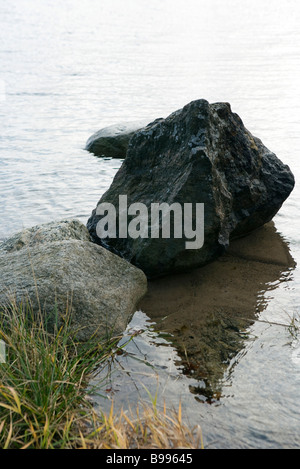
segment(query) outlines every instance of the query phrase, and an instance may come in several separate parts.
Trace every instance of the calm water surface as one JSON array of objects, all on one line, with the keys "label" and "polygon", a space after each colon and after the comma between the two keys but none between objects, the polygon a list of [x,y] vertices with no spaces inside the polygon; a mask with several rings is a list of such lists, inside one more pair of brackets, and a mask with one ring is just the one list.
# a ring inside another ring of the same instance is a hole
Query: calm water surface
[{"label": "calm water surface", "polygon": [[[164,117],[194,99],[204,98],[211,102],[222,101],[230,102],[233,110],[241,116],[246,127],[291,167],[297,182],[300,171],[299,164],[300,134],[299,130],[300,102],[299,80],[300,72],[300,7],[297,1],[254,0],[250,1],[223,0],[126,0],[68,0],[52,2],[48,0],[0,0],[0,7],[0,240],[24,227],[68,217],[77,217],[85,222],[122,162],[118,160],[99,160],[84,150],[85,142],[91,134],[102,127],[122,121]],[[230,362],[223,376],[221,398],[210,404],[192,393],[191,389],[199,384],[182,373],[176,350],[166,337],[162,337],[143,312],[137,312],[130,327],[146,330],[130,344],[127,355],[116,366],[118,392],[113,396],[117,400],[127,386],[134,401],[147,385],[155,394],[154,376],[159,375],[160,391],[168,404],[176,406],[181,398],[191,424],[199,423],[203,430],[205,444],[209,447],[293,447],[300,447],[300,341],[284,327],[257,322],[248,328],[243,348]],[[259,319],[285,324],[289,322],[287,315],[300,314],[299,269],[295,268],[288,277],[289,281],[280,281],[260,293],[267,306]],[[300,255],[299,189],[298,184],[274,220],[277,229],[289,245],[292,256],[299,263]],[[129,370],[130,388],[121,372],[122,367]]]}]

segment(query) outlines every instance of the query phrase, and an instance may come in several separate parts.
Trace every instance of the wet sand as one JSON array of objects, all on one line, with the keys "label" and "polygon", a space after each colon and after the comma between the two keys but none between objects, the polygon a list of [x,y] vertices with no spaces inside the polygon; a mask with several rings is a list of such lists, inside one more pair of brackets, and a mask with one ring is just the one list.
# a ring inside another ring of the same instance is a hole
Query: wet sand
[{"label": "wet sand", "polygon": [[246,329],[265,307],[263,293],[268,290],[274,288],[273,283],[286,280],[291,271],[296,265],[290,254],[288,246],[276,230],[274,224],[270,222],[249,235],[232,242],[228,252],[212,263],[188,273],[174,275],[151,281],[148,285],[148,292],[138,307],[157,324],[157,330],[164,331],[172,335],[172,340],[181,358],[185,374],[202,381],[201,389],[190,390],[196,394],[206,395],[206,399],[216,399],[221,391],[218,384],[229,361],[242,347]]}]

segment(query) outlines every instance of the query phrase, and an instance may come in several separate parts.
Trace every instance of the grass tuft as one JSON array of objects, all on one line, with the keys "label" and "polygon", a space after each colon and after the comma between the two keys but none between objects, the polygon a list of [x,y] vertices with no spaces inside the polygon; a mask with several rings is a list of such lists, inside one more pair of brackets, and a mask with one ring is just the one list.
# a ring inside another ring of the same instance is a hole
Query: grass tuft
[{"label": "grass tuft", "polygon": [[9,308],[0,308],[0,338],[6,343],[6,363],[0,363],[0,449],[64,449],[163,448],[194,448],[203,447],[202,437],[200,428],[189,430],[182,422],[180,405],[177,414],[167,415],[166,406],[162,411],[158,412],[156,399],[152,401],[152,406],[143,406],[142,412],[138,407],[135,412],[121,410],[115,415],[113,404],[108,415],[96,412],[87,396],[87,387],[89,380],[112,355],[119,351],[119,337],[82,343],[76,340],[76,335],[70,326],[68,318],[52,333],[48,332],[41,317],[33,317],[32,310],[28,304],[18,305],[12,302]]},{"label": "grass tuft", "polygon": [[156,406],[143,405],[141,412],[139,408],[134,411],[130,409],[127,412],[122,410],[114,415],[113,403],[109,415],[102,415],[102,422],[90,435],[86,435],[85,440],[87,447],[94,449],[182,449],[204,449],[201,430],[199,426],[189,429],[181,420],[181,405],[179,405],[178,411],[167,413],[165,404],[163,411],[159,411]]}]

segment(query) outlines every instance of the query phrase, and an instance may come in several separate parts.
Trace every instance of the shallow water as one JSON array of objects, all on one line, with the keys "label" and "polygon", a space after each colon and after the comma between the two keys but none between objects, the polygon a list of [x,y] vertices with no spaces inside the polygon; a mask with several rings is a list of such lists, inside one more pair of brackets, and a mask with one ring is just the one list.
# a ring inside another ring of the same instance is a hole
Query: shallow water
[{"label": "shallow water", "polygon": [[[79,217],[84,223],[121,164],[121,160],[102,160],[84,151],[85,142],[91,134],[102,127],[122,121],[164,117],[193,99],[204,98],[211,102],[230,101],[233,111],[240,115],[248,129],[290,166],[298,181],[300,140],[299,129],[300,101],[299,81],[300,63],[300,9],[297,1],[254,0],[250,1],[194,0],[151,0],[56,1],[11,0],[0,4],[0,126],[0,240],[23,227],[69,217]],[[178,351],[168,336],[162,338],[152,319],[140,311],[133,319],[133,326],[146,331],[129,344],[130,356],[121,356],[133,373],[143,372],[142,382],[155,393],[156,377],[152,386],[150,375],[157,375],[150,366],[137,362],[136,358],[146,359],[160,370],[160,386],[169,405],[184,401],[188,419],[201,425],[206,445],[212,447],[299,447],[300,420],[299,409],[300,344],[286,327],[260,321],[289,324],[291,314],[299,314],[299,271],[297,267],[258,292],[258,301],[265,304],[256,321],[242,332],[243,345],[224,368],[217,399],[208,401],[200,394],[204,384],[183,372]],[[299,217],[299,190],[297,186],[274,220],[276,228],[288,244],[293,258],[299,263],[300,254]],[[121,378],[114,399],[123,394]],[[195,395],[191,391],[198,387],[200,391]]]}]

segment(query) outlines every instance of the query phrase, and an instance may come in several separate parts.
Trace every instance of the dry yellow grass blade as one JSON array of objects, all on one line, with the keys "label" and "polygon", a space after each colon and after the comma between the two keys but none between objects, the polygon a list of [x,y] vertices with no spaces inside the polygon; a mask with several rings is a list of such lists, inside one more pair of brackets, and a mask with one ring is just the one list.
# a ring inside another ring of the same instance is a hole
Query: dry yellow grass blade
[{"label": "dry yellow grass blade", "polygon": [[[142,411],[138,406],[134,411],[130,409],[125,412],[123,409],[117,413],[114,412],[114,405],[112,404],[108,416],[104,414],[101,417],[102,421],[102,425],[98,426],[93,432],[85,436],[86,448],[105,449],[173,449],[179,448],[196,449],[204,448],[200,426],[190,429],[182,422],[182,408],[180,403],[177,413],[172,412],[168,415],[165,403],[162,412],[153,406],[142,406]],[[94,422],[100,417],[95,416]]]},{"label": "dry yellow grass blade", "polygon": [[118,340],[84,344],[76,342],[67,325],[55,335],[48,335],[43,326],[32,320],[26,308],[17,309],[12,304],[12,314],[9,321],[6,320],[5,311],[0,314],[0,335],[11,339],[8,349],[9,366],[0,366],[0,447],[7,449],[78,449],[140,449],[154,448],[163,449],[204,447],[200,428],[189,429],[184,423],[181,402],[176,412],[170,411],[164,402],[162,411],[158,409],[158,391],[153,398],[147,390],[151,404],[147,406],[142,404],[133,409],[115,411],[114,401],[107,415],[97,413],[88,398],[86,387],[89,379],[95,370],[113,354]]}]

